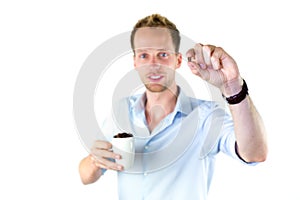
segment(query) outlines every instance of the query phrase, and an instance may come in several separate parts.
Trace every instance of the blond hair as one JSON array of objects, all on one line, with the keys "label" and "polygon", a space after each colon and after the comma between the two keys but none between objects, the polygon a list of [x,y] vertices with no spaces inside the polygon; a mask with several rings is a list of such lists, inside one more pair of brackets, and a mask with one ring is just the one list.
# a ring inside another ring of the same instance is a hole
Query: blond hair
[{"label": "blond hair", "polygon": [[139,20],[135,25],[131,33],[131,47],[134,52],[134,39],[136,31],[140,28],[147,27],[158,27],[165,28],[169,29],[175,49],[175,52],[178,53],[180,45],[180,34],[175,24],[170,21],[165,17],[164,17],[159,14],[153,14]]}]

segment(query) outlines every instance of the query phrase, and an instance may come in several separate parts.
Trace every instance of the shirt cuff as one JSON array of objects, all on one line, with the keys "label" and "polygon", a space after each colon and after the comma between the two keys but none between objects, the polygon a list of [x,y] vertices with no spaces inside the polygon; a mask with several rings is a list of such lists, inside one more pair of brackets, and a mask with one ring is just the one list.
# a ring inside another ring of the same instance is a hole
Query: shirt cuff
[{"label": "shirt cuff", "polygon": [[255,165],[259,163],[257,162],[249,162],[245,161],[239,154],[238,151],[237,147],[238,148],[236,140],[235,143],[234,147],[235,153],[238,159],[243,163],[249,165]]}]

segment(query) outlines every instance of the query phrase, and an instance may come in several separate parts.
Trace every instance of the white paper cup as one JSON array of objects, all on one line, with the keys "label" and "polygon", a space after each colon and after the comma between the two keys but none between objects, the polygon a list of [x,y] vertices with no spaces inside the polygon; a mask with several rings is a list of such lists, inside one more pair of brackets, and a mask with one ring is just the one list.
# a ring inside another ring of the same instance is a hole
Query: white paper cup
[{"label": "white paper cup", "polygon": [[132,167],[134,163],[135,150],[134,141],[134,137],[116,138],[114,136],[113,140],[112,138],[113,152],[121,155],[121,159],[116,159],[116,162],[124,167],[124,170],[126,170]]}]

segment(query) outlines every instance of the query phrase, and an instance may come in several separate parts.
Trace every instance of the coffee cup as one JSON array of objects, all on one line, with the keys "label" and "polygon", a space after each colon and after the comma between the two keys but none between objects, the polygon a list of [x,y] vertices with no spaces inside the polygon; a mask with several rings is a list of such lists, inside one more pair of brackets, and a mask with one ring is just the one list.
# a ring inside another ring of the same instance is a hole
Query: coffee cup
[{"label": "coffee cup", "polygon": [[124,167],[124,170],[130,169],[133,165],[134,163],[135,151],[134,138],[132,134],[128,133],[119,133],[113,137],[112,142],[113,147],[112,148],[114,153],[120,154],[121,155],[121,159],[116,159],[116,162]]}]

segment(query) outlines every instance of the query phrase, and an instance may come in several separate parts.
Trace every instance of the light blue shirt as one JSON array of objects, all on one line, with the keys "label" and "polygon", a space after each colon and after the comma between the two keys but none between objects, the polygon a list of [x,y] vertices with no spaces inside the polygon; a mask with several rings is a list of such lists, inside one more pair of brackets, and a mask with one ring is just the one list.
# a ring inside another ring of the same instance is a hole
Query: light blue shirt
[{"label": "light blue shirt", "polygon": [[135,163],[134,167],[130,170],[122,172],[118,172],[118,188],[120,200],[206,200],[213,175],[215,163],[215,157],[217,153],[222,152],[244,163],[235,152],[235,138],[232,118],[228,112],[215,102],[201,100],[189,97],[180,91],[174,111],[165,117],[157,127],[150,133],[147,127],[145,112],[145,104],[146,98],[145,94],[136,96],[129,97],[126,101],[128,108],[128,113],[131,125],[128,131],[134,134],[136,151]]}]

